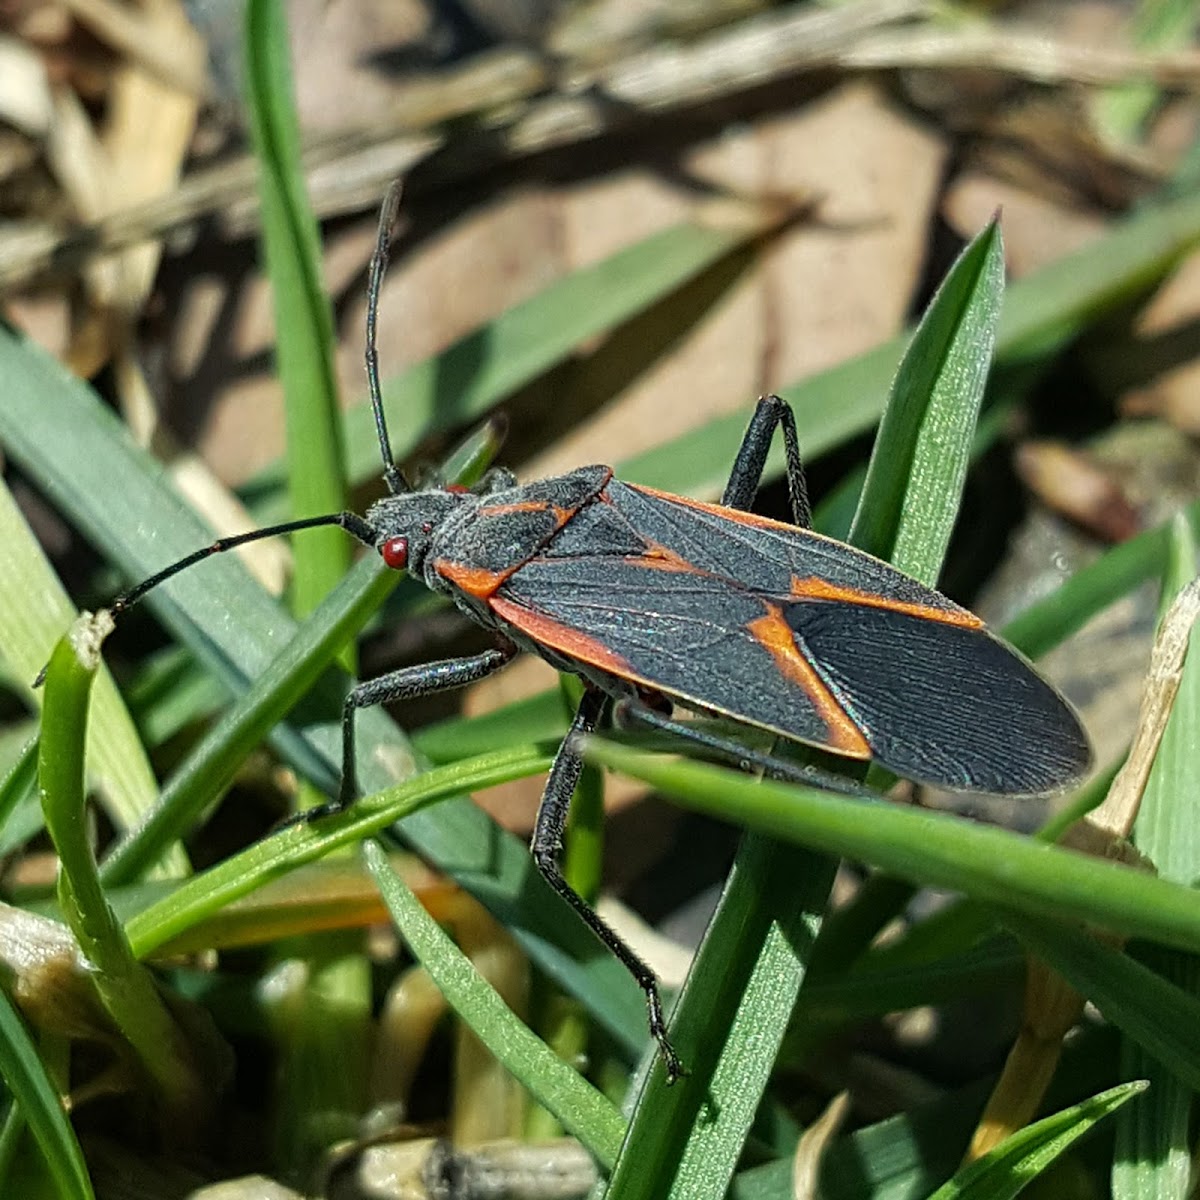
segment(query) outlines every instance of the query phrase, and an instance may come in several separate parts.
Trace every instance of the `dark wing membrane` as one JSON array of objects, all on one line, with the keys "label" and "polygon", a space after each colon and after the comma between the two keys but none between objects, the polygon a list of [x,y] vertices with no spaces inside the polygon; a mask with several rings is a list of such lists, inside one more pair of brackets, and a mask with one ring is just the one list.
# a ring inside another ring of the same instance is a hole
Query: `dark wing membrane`
[{"label": "dark wing membrane", "polygon": [[[581,508],[540,552],[517,570],[492,597],[493,613],[536,646],[543,645],[598,671],[645,684],[695,707],[718,711],[797,739],[858,757],[871,756],[901,775],[941,786],[1019,795],[1058,790],[1082,775],[1091,759],[1086,740],[1072,711],[1026,662],[943,596],[868,555],[791,526],[614,482],[592,503]],[[831,600],[797,593],[796,579],[825,581],[843,594]]]},{"label": "dark wing membrane", "polygon": [[875,759],[903,776],[943,786],[1006,794],[1036,794],[1058,789],[1079,778],[1090,764],[1090,750],[1077,720],[1062,699],[1020,656],[985,631],[936,622],[882,608],[843,604],[797,602],[785,607],[785,617],[810,661],[869,743]]},{"label": "dark wing membrane", "polygon": [[919,605],[950,614],[968,615],[950,600],[882,561],[827,537],[755,515],[676,497],[612,480],[604,493],[632,527],[651,542],[664,545],[701,570],[731,578],[750,589],[770,595],[788,595],[793,579],[817,578],[835,586],[881,596],[901,603]]},{"label": "dark wing membrane", "polygon": [[[564,559],[540,556],[523,565],[490,599],[496,616],[537,645],[550,647],[577,661],[661,691],[692,706],[727,713],[803,741],[835,747],[844,742],[835,725],[845,717],[834,711],[834,730],[818,699],[780,673],[770,652],[750,630],[769,610],[765,601],[718,578],[695,572],[659,569],[650,561],[634,558],[575,555]],[[866,748],[856,736],[863,758]]]}]

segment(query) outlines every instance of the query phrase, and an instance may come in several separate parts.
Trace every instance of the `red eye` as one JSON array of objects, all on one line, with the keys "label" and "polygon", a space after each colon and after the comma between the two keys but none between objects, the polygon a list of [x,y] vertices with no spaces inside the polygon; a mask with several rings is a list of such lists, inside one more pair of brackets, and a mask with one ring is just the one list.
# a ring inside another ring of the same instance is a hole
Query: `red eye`
[{"label": "red eye", "polygon": [[380,552],[381,556],[388,567],[397,570],[403,570],[407,569],[409,547],[408,538],[401,536],[397,536],[388,539],[381,545]]}]

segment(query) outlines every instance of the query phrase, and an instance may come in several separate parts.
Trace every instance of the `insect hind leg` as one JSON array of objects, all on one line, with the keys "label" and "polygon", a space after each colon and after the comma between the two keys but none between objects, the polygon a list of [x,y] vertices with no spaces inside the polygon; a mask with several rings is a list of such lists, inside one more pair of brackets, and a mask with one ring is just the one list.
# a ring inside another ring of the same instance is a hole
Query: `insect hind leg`
[{"label": "insect hind leg", "polygon": [[673,1082],[686,1072],[668,1037],[662,1003],[655,975],[649,967],[566,881],[560,867],[566,822],[571,801],[583,767],[583,759],[577,747],[578,737],[593,732],[608,707],[609,696],[590,686],[585,691],[569,731],[556,756],[538,810],[531,846],[531,855],[539,872],[552,889],[568,903],[597,937],[628,971],[645,995],[649,1017],[649,1027],[663,1057],[669,1082]]},{"label": "insect hind leg", "polygon": [[726,507],[749,511],[761,481],[775,428],[780,425],[783,432],[789,497],[795,525],[808,530],[812,525],[812,515],[793,412],[787,402],[777,395],[760,397],[734,462],[721,502]]},{"label": "insect hind leg", "polygon": [[673,718],[649,706],[639,699],[625,698],[617,703],[613,717],[618,725],[628,727],[638,726],[665,733],[712,752],[717,757],[743,770],[760,770],[767,778],[813,786],[841,794],[863,798],[880,799],[879,794],[860,784],[811,764],[798,763],[745,745],[732,738],[727,738]]}]

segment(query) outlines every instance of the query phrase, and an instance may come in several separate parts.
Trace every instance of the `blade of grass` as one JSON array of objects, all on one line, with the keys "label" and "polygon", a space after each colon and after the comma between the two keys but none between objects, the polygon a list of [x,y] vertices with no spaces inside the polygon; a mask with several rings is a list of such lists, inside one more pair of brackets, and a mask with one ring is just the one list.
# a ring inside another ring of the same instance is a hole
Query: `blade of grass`
[{"label": "blade of grass", "polygon": [[57,1091],[47,1074],[31,1038],[5,990],[0,987],[0,1074],[41,1150],[60,1200],[95,1200],[85,1161]]},{"label": "blade of grass", "polygon": [[[735,1169],[806,972],[835,869],[834,861],[750,835],[743,841],[730,879],[675,1010],[672,1026],[693,1076],[668,1092],[660,1071],[644,1087],[608,1191],[612,1199],[723,1196]],[[993,226],[962,253],[921,321],[895,381],[873,459],[875,465],[860,506],[859,530],[873,551],[897,552],[903,569],[936,577],[957,509],[993,343],[1003,283],[1003,263],[998,231]],[[712,1097],[718,1117],[700,1120],[700,1108]],[[712,981],[724,981],[716,998]]]},{"label": "blade of grass", "polygon": [[[1035,917],[1007,906],[1001,913],[1002,919],[1030,950],[1046,960],[1081,994],[1088,998],[1112,1024],[1116,1025],[1181,1082],[1194,1091],[1200,1088],[1200,1000],[1167,980],[1116,947],[1044,915]],[[1156,880],[1164,887],[1179,887]]]},{"label": "blade of grass", "polygon": [[[1196,799],[1200,778],[1194,734],[1200,714],[1200,637],[1193,628],[1180,683],[1134,825],[1133,841],[1155,866],[1160,876],[1189,886],[1200,876],[1200,832],[1196,827]],[[1195,1091],[1164,1068],[1130,1038],[1122,1044],[1122,1072],[1151,1080],[1152,1091],[1146,1102],[1119,1115],[1112,1187],[1115,1200],[1152,1195],[1167,1200],[1182,1200],[1189,1192],[1191,1169],[1190,1120]],[[1164,607],[1197,574],[1192,530],[1180,516],[1173,522],[1163,592]],[[1146,962],[1159,974],[1192,996],[1200,995],[1200,960],[1193,954],[1148,947]]]},{"label": "blade of grass", "polygon": [[804,973],[806,959],[828,897],[835,863],[826,857],[778,846],[765,837],[744,839],[720,903],[687,977],[670,1028],[690,1074],[668,1088],[662,1070],[652,1072],[642,1091],[606,1195],[610,1198],[724,1195],[759,1106]]},{"label": "blade of grass", "polygon": [[58,898],[63,914],[92,970],[92,978],[104,1007],[156,1086],[167,1120],[195,1119],[205,1090],[183,1035],[169,1013],[150,973],[135,960],[122,928],[104,894],[93,857],[85,818],[84,755],[89,694],[100,659],[100,643],[112,626],[111,618],[81,617],[54,649],[46,675],[46,696],[38,764],[39,787],[47,827],[59,859]]},{"label": "blade of grass", "polygon": [[[41,705],[42,693],[30,683],[45,664],[52,646],[75,617],[75,610],[4,483],[0,479],[0,651],[20,681],[23,697],[32,707]],[[133,723],[106,668],[97,681],[88,758],[92,777],[103,798],[105,809],[120,830],[136,826],[157,797],[157,784]],[[185,875],[190,868],[181,848],[164,848],[160,868],[168,875]]]},{"label": "blade of grass", "polygon": [[998,224],[993,222],[966,247],[938,290],[909,345],[893,383],[849,537],[850,544],[893,563],[932,587],[936,582],[960,505],[974,431],[994,350],[1004,287],[1003,245]]},{"label": "blade of grass", "polygon": [[635,776],[677,798],[683,806],[800,844],[872,864],[921,884],[946,888],[1032,914],[1087,922],[1116,933],[1141,937],[1186,949],[1200,950],[1200,909],[1190,888],[999,829],[968,823],[950,815],[924,811],[885,802],[845,797],[773,782],[755,782],[709,765],[668,760],[594,737],[587,742],[588,759]]},{"label": "blade of grass", "polygon": [[1042,1173],[1077,1141],[1091,1132],[1097,1124],[1146,1090],[1147,1083],[1141,1080],[1119,1085],[1089,1099],[1028,1126],[1011,1136],[987,1155],[965,1168],[932,1195],[929,1200],[1010,1200]]},{"label": "blade of grass", "polygon": [[612,1167],[626,1124],[617,1109],[525,1026],[435,921],[391,867],[377,842],[368,839],[363,845],[364,859],[402,936],[450,1004],[504,1066],[588,1149],[604,1170]]},{"label": "blade of grass", "polygon": [[[300,160],[300,138],[294,103],[285,15],[280,0],[250,0],[245,9],[244,70],[258,164],[264,252],[275,314],[277,363],[285,401],[289,489],[292,517],[303,517],[341,511],[346,505],[341,423],[333,358],[334,322],[322,282],[319,230],[308,199]],[[292,609],[299,617],[308,614],[343,576],[349,562],[349,540],[336,528],[315,529],[295,541]]]},{"label": "blade of grass", "polygon": [[329,852],[380,832],[392,823],[464,791],[490,786],[549,769],[550,748],[524,745],[432,770],[363,799],[352,809],[312,825],[299,824],[285,828],[198,875],[128,919],[125,927],[136,956],[142,959],[230,903],[300,865],[321,858]]}]

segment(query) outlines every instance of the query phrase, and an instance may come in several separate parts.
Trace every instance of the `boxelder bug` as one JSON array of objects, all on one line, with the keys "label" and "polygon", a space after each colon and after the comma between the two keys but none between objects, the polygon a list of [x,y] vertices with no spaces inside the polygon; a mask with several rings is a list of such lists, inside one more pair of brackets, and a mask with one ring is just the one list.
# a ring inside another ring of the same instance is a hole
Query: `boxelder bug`
[{"label": "boxelder bug", "polygon": [[[1086,738],[1068,704],[1015,652],[988,632],[977,617],[880,560],[812,531],[794,420],[788,404],[773,396],[759,400],[720,504],[704,503],[617,481],[609,467],[591,466],[523,486],[507,470],[492,470],[477,487],[411,486],[392,460],[378,377],[375,316],[399,198],[395,187],[385,200],[369,276],[366,363],[369,389],[389,495],[370,506],[365,517],[346,512],[302,519],[218,541],[164,569],[120,597],[112,606],[114,616],[163,581],[203,558],[258,538],[324,525],[337,525],[380,554],[389,567],[409,571],[497,635],[497,646],[477,654],[402,669],[352,687],[343,707],[343,769],[337,798],[300,819],[339,813],[357,798],[353,718],[357,709],[470,684],[500,669],[522,648],[584,679],[585,693],[551,770],[536,820],[531,851],[539,871],[631,973],[647,998],[650,1028],[673,1080],[683,1069],[668,1039],[654,974],[565,882],[558,867],[567,812],[583,763],[575,740],[611,714],[648,725],[778,776],[830,782],[828,777],[670,718],[671,704],[722,716],[853,759],[871,759],[907,778],[944,787],[1023,796],[1061,789],[1080,777],[1091,761]],[[749,513],[776,425],[782,427],[794,526]]]}]

